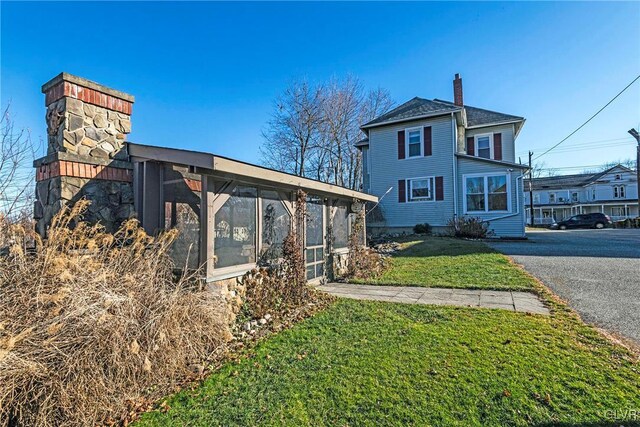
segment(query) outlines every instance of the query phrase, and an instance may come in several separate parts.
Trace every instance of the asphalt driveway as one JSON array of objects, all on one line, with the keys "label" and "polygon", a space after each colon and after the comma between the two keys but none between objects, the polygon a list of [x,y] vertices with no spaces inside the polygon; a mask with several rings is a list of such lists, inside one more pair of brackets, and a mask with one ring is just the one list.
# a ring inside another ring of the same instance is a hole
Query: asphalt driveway
[{"label": "asphalt driveway", "polygon": [[540,279],[579,312],[583,319],[605,329],[616,332],[640,344],[640,230],[605,229],[601,230],[535,231],[526,233],[530,240],[490,242],[491,246],[511,257],[528,271]]}]

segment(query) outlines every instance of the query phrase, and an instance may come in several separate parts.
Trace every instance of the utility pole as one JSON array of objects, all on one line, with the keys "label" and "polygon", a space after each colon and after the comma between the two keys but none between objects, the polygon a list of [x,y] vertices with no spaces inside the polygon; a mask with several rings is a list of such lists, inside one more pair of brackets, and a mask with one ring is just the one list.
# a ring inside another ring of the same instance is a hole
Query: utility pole
[{"label": "utility pole", "polygon": [[627,132],[635,138],[638,144],[637,148],[636,171],[637,175],[638,209],[638,217],[640,217],[640,133],[634,127]]},{"label": "utility pole", "polygon": [[529,188],[530,210],[530,224],[533,228],[534,224],[534,215],[533,194],[533,190],[532,183],[533,175],[532,160],[533,152],[529,151],[528,156],[529,154]]}]

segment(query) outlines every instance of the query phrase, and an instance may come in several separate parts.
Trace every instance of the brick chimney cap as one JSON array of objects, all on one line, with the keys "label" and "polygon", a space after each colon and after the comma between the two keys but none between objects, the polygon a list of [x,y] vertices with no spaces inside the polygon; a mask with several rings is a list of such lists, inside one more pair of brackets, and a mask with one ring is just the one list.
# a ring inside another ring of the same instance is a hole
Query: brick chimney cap
[{"label": "brick chimney cap", "polygon": [[61,73],[47,82],[42,87],[42,93],[46,93],[51,88],[64,81],[76,84],[87,88],[92,89],[111,96],[133,103],[135,100],[134,96],[118,90],[113,89],[90,80],[64,72]]},{"label": "brick chimney cap", "polygon": [[460,74],[458,73],[455,74],[455,79],[460,79]]}]

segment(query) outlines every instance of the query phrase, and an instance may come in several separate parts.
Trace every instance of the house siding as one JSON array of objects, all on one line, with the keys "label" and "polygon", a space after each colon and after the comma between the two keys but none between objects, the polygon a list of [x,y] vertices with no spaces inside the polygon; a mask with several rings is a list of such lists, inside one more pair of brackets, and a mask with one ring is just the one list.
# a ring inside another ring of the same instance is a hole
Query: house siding
[{"label": "house siding", "polygon": [[[407,122],[369,129],[369,177],[370,193],[381,196],[393,188],[379,203],[385,223],[369,224],[389,227],[411,227],[419,223],[428,223],[433,226],[445,226],[454,214],[454,185],[453,178],[454,141],[453,118],[449,115]],[[440,201],[422,201],[398,203],[398,180],[426,176],[443,176],[444,199]],[[432,126],[432,156],[398,159],[397,132],[408,128]]]},{"label": "house siding", "polygon": [[512,169],[509,173],[509,167],[506,165],[501,165],[493,164],[479,160],[458,158],[458,179],[460,191],[458,193],[458,206],[460,215],[465,215],[464,208],[464,187],[463,183],[464,175],[475,174],[505,173],[510,174],[510,179],[511,209],[510,213],[498,213],[494,212],[478,213],[472,213],[468,216],[478,217],[485,221],[489,221],[489,230],[493,231],[495,237],[524,237],[525,233],[525,216],[524,201],[521,176],[523,171],[519,169]]},{"label": "house siding", "polygon": [[466,137],[474,137],[477,135],[491,133],[491,134],[498,133],[502,133],[502,161],[515,162],[514,126],[513,124],[507,124],[509,125],[492,126],[466,130]]}]

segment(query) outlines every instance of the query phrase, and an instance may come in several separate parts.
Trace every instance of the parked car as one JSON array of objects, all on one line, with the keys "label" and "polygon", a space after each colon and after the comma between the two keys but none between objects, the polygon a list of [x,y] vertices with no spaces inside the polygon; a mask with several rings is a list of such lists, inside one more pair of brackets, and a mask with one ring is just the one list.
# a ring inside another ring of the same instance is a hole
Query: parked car
[{"label": "parked car", "polygon": [[562,230],[574,228],[595,228],[600,229],[612,226],[612,222],[609,216],[602,213],[591,213],[589,214],[582,214],[573,216],[568,219],[558,222],[552,224],[550,228],[553,229],[558,229]]}]

